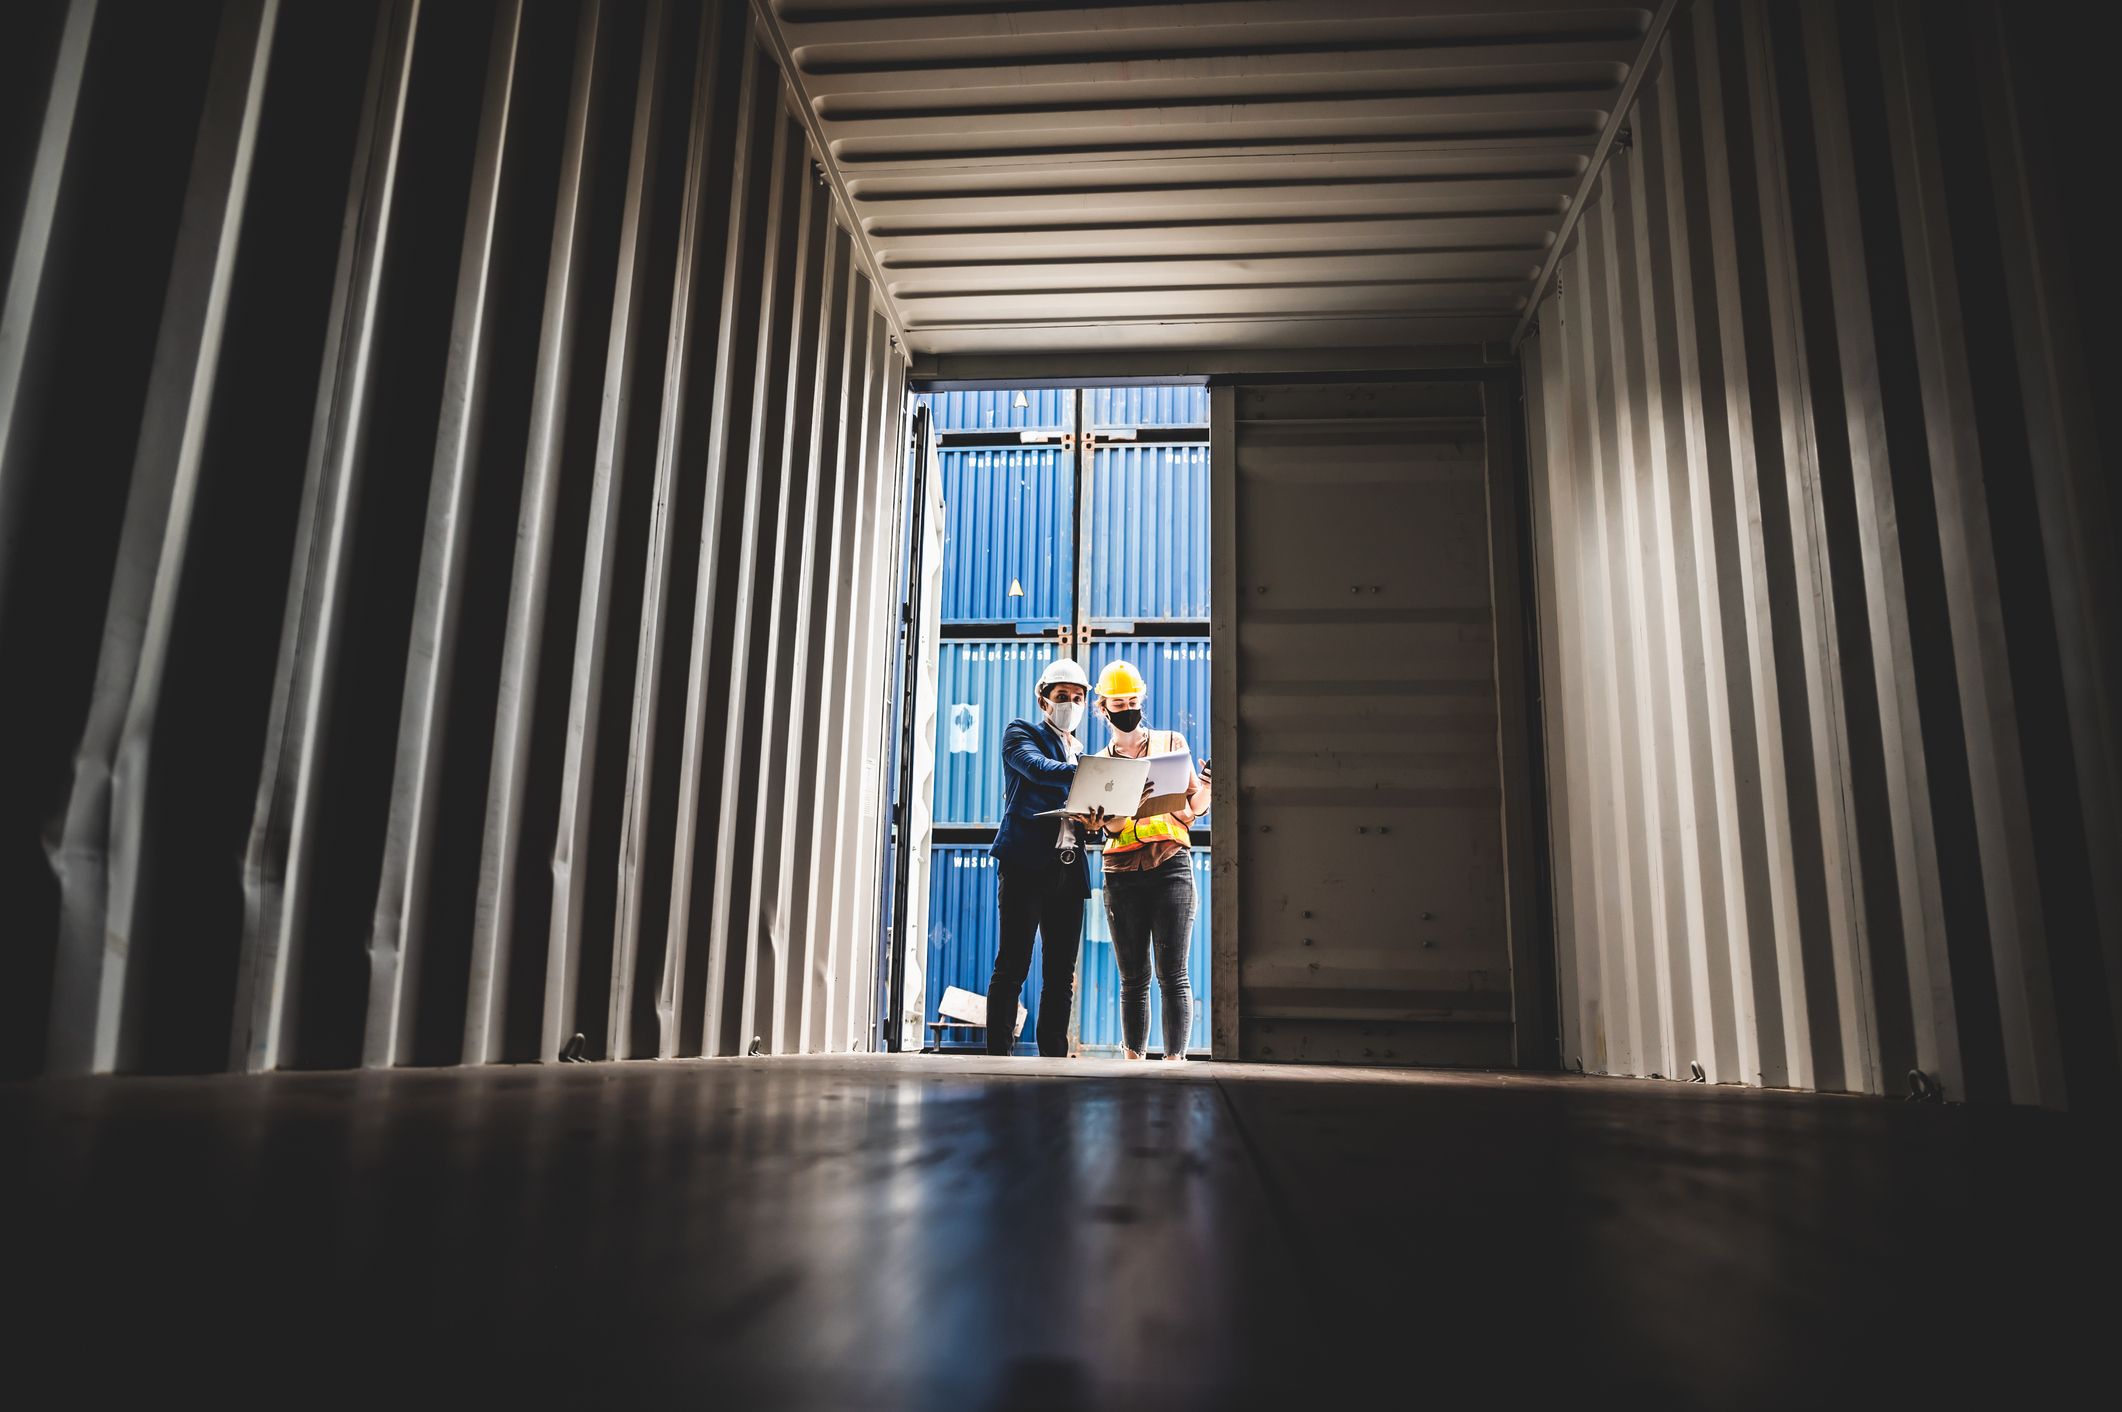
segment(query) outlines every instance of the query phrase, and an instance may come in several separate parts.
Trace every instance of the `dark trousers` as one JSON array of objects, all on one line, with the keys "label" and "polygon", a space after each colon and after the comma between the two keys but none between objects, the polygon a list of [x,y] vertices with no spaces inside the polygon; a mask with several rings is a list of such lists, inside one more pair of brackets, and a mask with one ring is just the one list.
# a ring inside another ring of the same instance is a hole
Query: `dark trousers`
[{"label": "dark trousers", "polygon": [[1042,974],[1036,1037],[1041,1056],[1066,1057],[1076,968],[1086,898],[1082,862],[1066,868],[1058,863],[999,871],[1000,937],[997,958],[988,989],[987,1053],[1002,1056],[1012,1052],[1017,1004],[1028,973],[1035,939],[1043,937]]},{"label": "dark trousers", "polygon": [[1165,1054],[1186,1052],[1192,1021],[1192,996],[1187,958],[1197,899],[1190,853],[1181,852],[1154,869],[1142,871],[1104,870],[1104,898],[1120,983],[1123,1038],[1127,1048],[1139,1054],[1147,1050],[1152,959],[1162,995],[1163,1043]]}]

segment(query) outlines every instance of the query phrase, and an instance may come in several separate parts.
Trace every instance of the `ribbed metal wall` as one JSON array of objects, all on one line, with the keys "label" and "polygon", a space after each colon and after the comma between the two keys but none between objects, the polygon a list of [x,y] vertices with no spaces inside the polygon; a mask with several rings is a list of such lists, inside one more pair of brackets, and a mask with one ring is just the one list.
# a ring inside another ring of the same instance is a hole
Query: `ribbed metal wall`
[{"label": "ribbed metal wall", "polygon": [[[937,432],[1032,430],[1059,433],[1073,431],[1075,413],[1074,390],[1064,388],[1030,388],[1018,390],[975,390],[919,394],[932,409]],[[1015,402],[1021,397],[1026,405],[1018,407]]]},{"label": "ribbed metal wall", "polygon": [[[1208,4],[945,3],[855,4],[785,0],[770,7],[796,76],[840,165],[909,337],[922,355],[1070,353],[1111,373],[1134,350],[1371,350],[1507,338],[1625,86],[1639,71],[1656,5],[1634,4],[1229,0]],[[1181,357],[1188,372],[1219,364]]]},{"label": "ribbed metal wall", "polygon": [[[2116,1100],[2122,987],[2122,802],[2116,759],[2117,525],[2084,363],[2108,330],[2079,298],[2113,261],[2082,237],[2108,227],[2082,177],[2053,163],[2073,113],[2104,116],[2103,59],[2068,56],[2069,32],[2033,6],[1725,3],[1683,10],[1629,122],[1633,142],[1600,174],[1593,202],[1525,347],[1565,1046],[1590,1071],[1674,1076],[1698,1061],[1714,1080],[1899,1094],[1920,1069],[1950,1097],[2111,1109]],[[2029,78],[2075,70],[2084,87]]]},{"label": "ribbed metal wall", "polygon": [[940,646],[938,674],[938,731],[934,819],[942,826],[999,826],[1002,801],[1001,739],[1004,729],[1012,720],[1031,717],[1037,709],[1034,697],[1037,678],[1055,655],[1052,641],[946,640]]},{"label": "ribbed metal wall", "polygon": [[[1145,719],[1155,729],[1180,731],[1201,755],[1207,751],[1213,649],[1207,639],[1170,637],[1113,637],[1093,640],[1085,670],[1094,683],[1109,663],[1123,659],[1137,668],[1145,682]],[[1103,749],[1110,732],[1102,721],[1093,721],[1083,733],[1087,747]]]},{"label": "ribbed metal wall", "polygon": [[[1154,729],[1178,731],[1184,737],[1197,762],[1210,753],[1210,705],[1213,665],[1211,644],[1204,638],[1094,638],[1085,668],[1093,683],[1113,660],[1126,660],[1141,672],[1145,685],[1145,719]],[[1111,734],[1103,721],[1094,721],[1084,733],[1087,747],[1103,749]],[[1210,816],[1204,814],[1193,826],[1197,831],[1211,828]]]},{"label": "ribbed metal wall", "polygon": [[946,521],[942,614],[944,621],[1058,624],[1066,620],[1072,595],[1075,480],[1072,455],[1057,448],[951,448],[938,452]]},{"label": "ribbed metal wall", "polygon": [[1192,427],[1206,431],[1209,423],[1208,392],[1206,385],[1158,385],[1088,389],[1088,424],[1093,430]]},{"label": "ribbed metal wall", "polygon": [[1096,446],[1092,452],[1089,535],[1091,541],[1089,615],[1092,620],[1206,621],[1209,617],[1210,553],[1209,457],[1206,443],[1198,445]]},{"label": "ribbed metal wall", "polygon": [[904,365],[862,255],[841,224],[781,75],[738,3],[117,5],[76,0],[7,16],[10,135],[0,189],[6,304],[0,323],[0,883],[0,1033],[6,1073],[340,1066],[546,1058],[577,1028],[607,1056],[846,1049],[867,1032],[873,987],[877,772]]}]

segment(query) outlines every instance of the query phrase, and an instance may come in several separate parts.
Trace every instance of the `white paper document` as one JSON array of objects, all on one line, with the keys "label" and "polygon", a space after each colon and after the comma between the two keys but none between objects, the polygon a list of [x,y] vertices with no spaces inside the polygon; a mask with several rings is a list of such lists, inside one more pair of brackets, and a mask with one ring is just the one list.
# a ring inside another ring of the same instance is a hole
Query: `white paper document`
[{"label": "white paper document", "polygon": [[1123,817],[1132,815],[1140,803],[1151,765],[1149,760],[1085,754],[1077,760],[1077,770],[1069,796],[1061,808],[1043,812],[1037,817],[1052,817],[1065,814],[1085,815],[1095,808],[1103,809],[1107,815]]},{"label": "white paper document", "polygon": [[1134,812],[1135,817],[1151,817],[1168,814],[1186,803],[1193,774],[1190,752],[1177,751],[1148,757],[1149,770],[1148,783],[1151,797],[1141,803]]}]

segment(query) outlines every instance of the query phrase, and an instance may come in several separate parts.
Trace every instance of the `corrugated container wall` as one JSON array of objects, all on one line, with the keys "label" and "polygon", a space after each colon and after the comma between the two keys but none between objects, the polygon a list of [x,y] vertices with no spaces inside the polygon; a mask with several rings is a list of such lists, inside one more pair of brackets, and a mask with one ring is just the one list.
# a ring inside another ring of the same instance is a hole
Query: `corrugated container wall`
[{"label": "corrugated container wall", "polygon": [[1073,477],[1066,455],[1058,448],[945,448],[938,453],[946,520],[942,614],[944,622],[1059,624],[1067,619],[1073,567]]},{"label": "corrugated container wall", "polygon": [[[1948,1097],[2113,1108],[2122,1010],[2122,800],[2116,756],[2117,524],[2086,367],[2112,366],[2112,332],[2082,293],[2112,275],[2091,174],[2055,161],[2109,102],[2105,59],[2064,54],[2071,33],[2040,8],[1983,4],[1726,4],[1685,6],[1629,119],[1632,142],[1608,166],[1524,347],[1565,1052],[1592,1072],[1674,1075],[1697,1061],[1712,1080],[1900,1094],[1917,1070]],[[2031,83],[2035,72],[2076,72],[2083,84]]]},{"label": "corrugated container wall", "polygon": [[[1022,430],[1064,433],[1075,429],[1075,389],[1051,387],[1004,390],[951,391],[921,394],[935,415],[937,431],[944,433]],[[1088,418],[1091,429],[1208,427],[1208,389],[1201,385],[1156,385],[1086,389]],[[1015,405],[1020,396],[1026,405]]]},{"label": "corrugated container wall", "polygon": [[[1005,390],[954,391],[923,394],[931,406],[938,432],[1031,431],[1061,433],[1073,430],[1075,414],[1074,392],[1065,388],[1032,388],[1019,391]],[[1020,395],[1027,405],[1019,407],[1014,404]]]},{"label": "corrugated container wall", "polygon": [[940,645],[938,673],[938,732],[934,819],[942,826],[999,826],[1003,791],[1001,744],[1004,729],[1013,719],[1030,718],[1036,709],[1035,688],[1039,675],[1056,654],[1052,641],[1020,641],[947,640]]},{"label": "corrugated container wall", "polygon": [[1088,389],[1088,421],[1091,429],[1200,428],[1205,433],[1209,423],[1209,395],[1206,385],[1160,385]]},{"label": "corrugated container wall", "polygon": [[905,361],[749,8],[741,3],[107,5],[79,2],[10,15],[8,160],[0,175],[8,288],[0,355],[0,927],[0,1071],[191,1071],[549,1058],[578,1029],[596,1056],[850,1049],[870,1031],[879,747]]},{"label": "corrugated container wall", "polygon": [[[1209,754],[1210,717],[1213,657],[1211,642],[1202,638],[1122,638],[1094,639],[1086,664],[1086,673],[1094,683],[1113,660],[1126,660],[1141,673],[1145,686],[1146,718],[1156,730],[1173,730],[1185,737],[1197,763]],[[1103,750],[1110,739],[1110,727],[1100,721],[1086,728],[1085,746]],[[1196,832],[1211,828],[1211,815],[1203,814],[1191,825]]]},{"label": "corrugated container wall", "polygon": [[1091,539],[1089,619],[1100,620],[1206,621],[1210,615],[1210,476],[1206,443],[1199,445],[1098,446],[1093,453],[1090,497]]}]

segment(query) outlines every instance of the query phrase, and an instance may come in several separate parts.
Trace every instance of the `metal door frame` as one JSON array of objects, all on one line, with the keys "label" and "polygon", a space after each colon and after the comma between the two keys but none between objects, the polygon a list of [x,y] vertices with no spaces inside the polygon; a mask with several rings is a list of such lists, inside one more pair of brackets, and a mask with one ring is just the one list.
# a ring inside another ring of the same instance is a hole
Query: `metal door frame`
[{"label": "metal door frame", "polygon": [[903,526],[899,571],[901,596],[895,677],[892,782],[882,835],[889,860],[885,901],[889,908],[884,954],[882,1003],[872,1021],[872,1048],[879,1052],[896,1052],[901,1048],[899,1017],[903,1012],[908,898],[913,858],[906,839],[916,754],[917,704],[922,648],[924,565],[918,562],[925,539],[929,478],[935,468],[935,441],[931,409],[916,403],[908,420],[910,434],[903,450],[908,460],[907,495],[900,509]]},{"label": "metal door frame", "polygon": [[[1088,393],[1095,388],[1130,386],[1201,386],[1204,379],[1181,377],[1094,379],[1012,379],[1006,389],[989,383],[988,390],[1026,391],[1042,389],[1068,392],[1072,401],[1066,430],[1058,434],[1066,468],[1071,476],[1069,601],[1057,626],[1027,631],[1022,623],[1014,625],[1017,642],[1053,642],[1061,655],[1089,668],[1091,642],[1097,637],[1194,636],[1214,652],[1216,619],[1130,622],[1122,633],[1091,618],[1091,560],[1085,532],[1096,524],[1091,475],[1100,445],[1173,443],[1208,448],[1213,502],[1221,483],[1215,465],[1217,434],[1213,400],[1208,427],[1137,428],[1129,436],[1100,439],[1091,425]],[[901,533],[902,573],[909,599],[901,608],[902,631],[894,696],[899,722],[894,734],[897,757],[888,812],[887,846],[892,850],[889,930],[884,937],[887,981],[879,997],[878,1048],[900,1049],[897,1026],[888,1019],[903,1010],[908,935],[910,855],[900,844],[910,783],[914,653],[912,626],[918,619],[918,567],[911,560],[921,542],[926,479],[936,468],[925,463],[918,431],[910,452],[916,461],[913,494],[918,500]],[[947,433],[936,430],[926,408],[918,411],[937,453],[947,448],[943,438],[952,435],[955,448],[1052,445],[1055,434],[1007,433],[1007,429]],[[992,640],[1010,636],[1010,626],[999,621],[942,626],[941,640]],[[1213,604],[1219,571],[1227,569],[1211,514],[1210,596]],[[908,395],[953,390],[916,379],[909,382]],[[1218,965],[1209,978],[1212,1004],[1226,981]],[[1078,1043],[1080,1010],[1071,1008],[1070,1047]],[[965,829],[944,826],[935,831],[961,843]],[[1202,840],[1215,860],[1213,834]],[[1078,949],[1077,980],[1080,995],[1082,950]],[[1225,1058],[1217,1044],[1211,1052]]]}]

